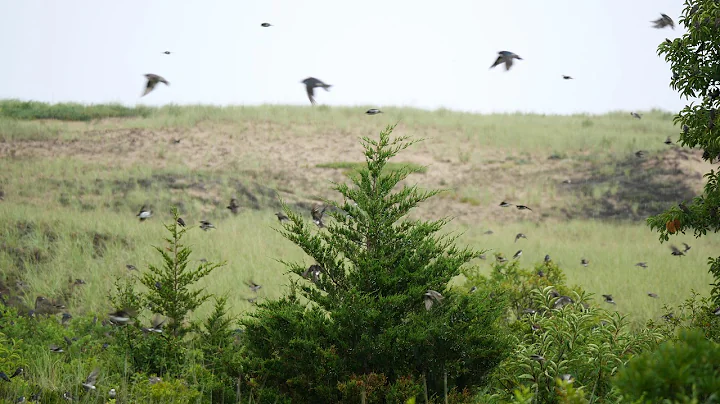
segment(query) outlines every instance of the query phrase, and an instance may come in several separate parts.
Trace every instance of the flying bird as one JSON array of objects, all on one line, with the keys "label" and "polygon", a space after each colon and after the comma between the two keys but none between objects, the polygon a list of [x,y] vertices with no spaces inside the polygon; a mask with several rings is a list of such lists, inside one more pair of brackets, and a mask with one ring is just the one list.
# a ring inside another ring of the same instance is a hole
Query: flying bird
[{"label": "flying bird", "polygon": [[639,262],[635,264],[635,266],[643,268],[647,268],[648,266],[646,262]]},{"label": "flying bird", "polygon": [[522,250],[519,250],[513,255],[513,259],[518,259],[522,254]]},{"label": "flying bird", "polygon": [[570,80],[574,78],[568,75],[562,75],[562,78],[566,80]]},{"label": "flying bird", "polygon": [[124,310],[118,310],[114,312],[109,314],[109,319],[111,323],[119,325],[124,325],[128,323],[131,319],[132,316],[128,311]]},{"label": "flying bird", "polygon": [[237,199],[233,198],[230,201],[230,203],[226,208],[230,210],[233,214],[237,214],[240,207],[240,206],[238,203]]},{"label": "flying bird", "polygon": [[99,373],[99,369],[95,368],[86,379],[82,384],[86,391],[92,390],[96,390],[95,384],[97,380]]},{"label": "flying bird", "polygon": [[316,78],[312,77],[307,77],[309,78],[304,79],[301,83],[305,84],[308,97],[312,105],[316,105],[316,102],[314,98],[314,88],[320,87],[328,91],[332,85],[327,84]]},{"label": "flying bird", "polygon": [[658,298],[658,295],[654,293],[650,292],[648,292],[647,295],[648,296],[652,298]]},{"label": "flying bird", "polygon": [[24,373],[24,368],[22,367],[18,367],[15,371],[10,377],[10,378],[14,378],[14,377],[23,375]]},{"label": "flying bird", "polygon": [[513,206],[513,205],[505,201],[503,201],[498,205],[501,207],[508,207]]},{"label": "flying bird", "polygon": [[426,310],[430,310],[434,303],[434,302],[441,303],[441,302],[444,298],[440,293],[434,290],[427,290],[427,291],[423,296],[423,298]]},{"label": "flying bird", "polygon": [[537,354],[532,354],[531,356],[530,354],[530,359],[540,362],[546,361],[544,360],[546,359],[542,356]]},{"label": "flying bird", "polygon": [[263,27],[271,27],[272,25],[272,24],[265,22],[260,25]]},{"label": "flying bird", "polygon": [[586,268],[589,264],[589,260],[588,260],[584,258],[582,258],[581,261],[581,265],[585,266]]},{"label": "flying bird", "polygon": [[516,242],[521,238],[527,239],[526,235],[525,235],[522,233],[518,233],[515,237],[515,242]]},{"label": "flying bird", "polygon": [[286,221],[289,220],[288,216],[286,215],[282,212],[276,212],[275,214],[280,222]]},{"label": "flying bird", "polygon": [[319,279],[319,277],[322,271],[322,267],[321,266],[317,264],[313,264],[308,267],[301,275],[303,278],[312,278],[312,281],[316,283]]},{"label": "flying bird", "polygon": [[62,348],[56,345],[50,345],[49,348],[51,352],[56,353],[63,353],[64,351]]},{"label": "flying bird", "polygon": [[679,250],[676,246],[672,245],[670,245],[671,253],[674,256],[681,256],[685,255],[684,252]]},{"label": "flying bird", "polygon": [[325,211],[327,207],[323,205],[319,204],[315,203],[317,204],[314,204],[311,210],[311,214],[313,219],[313,221],[317,226],[321,228],[325,227],[324,223],[322,222],[322,218]]},{"label": "flying bird", "polygon": [[664,144],[669,145],[671,145],[673,143],[670,136],[668,136],[666,140],[665,139]]},{"label": "flying bird", "polygon": [[167,50],[163,52],[164,54],[169,55],[173,52],[169,51],[167,51]]},{"label": "flying bird", "polygon": [[529,206],[523,205],[516,205],[516,208],[519,210],[528,210],[532,211],[533,210],[528,207]]},{"label": "flying bird", "polygon": [[161,82],[168,86],[170,84],[167,80],[162,77],[158,75],[152,74],[145,74],[147,81],[146,87],[141,97],[146,95],[153,91],[158,83]]},{"label": "flying bird", "polygon": [[635,112],[630,112],[631,116],[637,119],[641,119],[641,115]]},{"label": "flying bird", "polygon": [[653,28],[661,29],[666,27],[669,26],[674,30],[675,25],[673,19],[667,15],[663,13],[661,13],[661,18],[657,19],[658,20],[650,21],[654,24]]},{"label": "flying bird", "polygon": [[134,265],[130,264],[126,264],[126,266],[127,270],[131,271],[133,270],[137,270],[137,269]]},{"label": "flying bird", "polygon": [[613,299],[612,296],[612,295],[607,294],[603,294],[602,297],[603,297],[605,302],[611,304],[616,304]]},{"label": "flying bird", "polygon": [[200,228],[205,231],[207,231],[210,229],[214,229],[215,227],[212,223],[206,220],[201,220],[200,223],[201,223]]},{"label": "flying bird", "polygon": [[262,286],[257,284],[252,281],[246,281],[245,283],[251,290],[253,292],[257,293],[257,292]]},{"label": "flying bird", "polygon": [[368,115],[373,115],[382,113],[384,112],[378,109],[373,108],[366,111],[367,116]]},{"label": "flying bird", "polygon": [[147,209],[145,204],[143,205],[140,210],[136,217],[139,217],[140,221],[143,221],[147,219],[152,216],[152,210]]},{"label": "flying bird", "polygon": [[521,57],[514,53],[509,51],[498,51],[498,56],[493,64],[490,68],[494,68],[494,67],[503,63],[505,64],[506,72],[512,67],[514,59],[523,60]]},{"label": "flying bird", "polygon": [[142,328],[142,331],[147,332],[163,333],[162,332],[162,328],[166,320],[161,317],[160,315],[156,314],[151,321],[151,327],[147,328]]},{"label": "flying bird", "polygon": [[645,155],[645,151],[640,150],[640,151],[635,152],[635,156],[639,158],[641,158]]},{"label": "flying bird", "polygon": [[690,250],[691,248],[688,244],[683,242],[684,247],[683,252],[686,252]]}]

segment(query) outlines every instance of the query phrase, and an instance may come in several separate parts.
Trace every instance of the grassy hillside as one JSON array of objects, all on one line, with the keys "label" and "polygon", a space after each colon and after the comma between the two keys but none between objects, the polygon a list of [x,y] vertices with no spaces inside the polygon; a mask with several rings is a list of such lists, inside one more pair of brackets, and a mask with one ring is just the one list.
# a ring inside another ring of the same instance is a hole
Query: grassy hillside
[{"label": "grassy hillside", "polygon": [[[142,269],[149,263],[160,264],[152,245],[161,245],[170,205],[177,205],[186,223],[197,227],[199,220],[210,220],[218,229],[205,232],[195,228],[188,236],[195,258],[228,262],[205,281],[210,292],[228,295],[236,313],[252,308],[247,299],[255,296],[243,282],[251,280],[264,286],[258,292],[259,299],[279,296],[288,278],[278,259],[302,259],[303,253],[275,232],[278,195],[309,217],[309,205],[319,198],[337,198],[330,190],[331,181],[344,181],[363,160],[359,137],[375,135],[388,124],[399,122],[395,134],[427,139],[401,154],[397,163],[424,166],[424,171],[409,178],[424,188],[441,188],[447,190],[417,210],[423,218],[454,217],[450,230],[463,231],[462,242],[478,247],[509,256],[523,248],[522,262],[529,266],[549,254],[567,272],[568,280],[598,294],[613,293],[619,310],[639,321],[660,315],[663,304],[680,304],[693,288],[703,293],[709,291],[706,258],[720,247],[716,234],[697,241],[690,235],[679,236],[673,243],[687,242],[693,248],[683,257],[675,257],[644,224],[644,218],[701,191],[703,174],[712,167],[701,160],[700,152],[662,143],[669,136],[676,141],[679,128],[673,126],[671,114],[652,110],[637,121],[626,111],[597,116],[488,115],[392,108],[377,116],[364,116],[364,108],[166,106],[161,108],[142,107],[62,105],[5,101],[0,102],[0,186],[5,195],[0,204],[0,263],[4,291],[31,306],[37,294],[68,299],[71,312],[102,312],[108,309],[107,296],[116,276],[133,276],[126,263]],[[154,216],[142,223],[135,216],[143,204],[154,210]],[[244,206],[236,217],[225,207],[233,196]],[[497,206],[502,201],[531,206],[532,212]],[[69,292],[68,279],[81,278],[88,283]],[[633,266],[640,261],[649,263],[647,270]],[[588,268],[580,265],[581,257],[590,260]],[[647,291],[659,294],[658,300],[647,297]],[[520,231],[528,238],[513,242]],[[489,260],[476,263],[487,269]]]}]

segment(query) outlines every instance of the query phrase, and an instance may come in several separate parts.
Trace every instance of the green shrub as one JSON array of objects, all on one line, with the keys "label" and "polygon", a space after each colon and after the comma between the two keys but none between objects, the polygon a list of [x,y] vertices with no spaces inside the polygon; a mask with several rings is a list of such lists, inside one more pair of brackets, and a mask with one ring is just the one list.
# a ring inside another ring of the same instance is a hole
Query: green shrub
[{"label": "green shrub", "polygon": [[23,120],[48,119],[53,119],[65,121],[87,121],[105,118],[135,117],[139,116],[148,117],[151,111],[149,107],[128,107],[118,104],[92,105],[85,105],[74,103],[66,103],[52,104],[30,101],[8,100],[0,101],[0,117],[4,117]]},{"label": "green shrub", "polygon": [[657,350],[639,355],[628,362],[627,366],[620,370],[614,382],[625,399],[635,400],[640,403],[657,403],[666,400],[675,400],[672,402],[688,402],[693,398],[694,402],[713,403],[720,402],[720,347],[717,343],[707,340],[699,330],[681,330],[677,341],[667,341],[661,344]]},{"label": "green shrub", "polygon": [[[353,387],[353,380],[374,374],[385,378],[381,386],[372,385],[379,397],[396,390],[402,377],[425,381],[430,397],[444,396],[444,378],[447,374],[449,390],[473,389],[485,384],[489,374],[505,355],[508,348],[497,321],[505,309],[502,296],[490,300],[488,289],[469,294],[448,289],[447,284],[477,252],[454,247],[455,236],[436,236],[447,222],[443,220],[427,222],[403,219],[413,208],[438,192],[422,192],[412,185],[393,191],[412,171],[411,167],[383,171],[389,159],[413,143],[404,138],[390,139],[393,127],[387,127],[378,140],[363,139],[367,167],[350,180],[352,184],[338,184],[333,188],[340,193],[345,203],[326,201],[332,218],[324,228],[306,224],[301,216],[283,207],[290,220],[283,226],[282,234],[305,251],[320,267],[320,274],[314,282],[299,281],[308,268],[304,263],[287,264],[299,279],[292,280],[289,293],[278,300],[265,301],[243,322],[247,328],[244,337],[248,355],[244,367],[251,378],[282,393],[294,402],[359,402],[361,392]],[[440,292],[445,298],[426,309],[423,297],[429,289]],[[366,390],[368,400],[374,394]]]}]

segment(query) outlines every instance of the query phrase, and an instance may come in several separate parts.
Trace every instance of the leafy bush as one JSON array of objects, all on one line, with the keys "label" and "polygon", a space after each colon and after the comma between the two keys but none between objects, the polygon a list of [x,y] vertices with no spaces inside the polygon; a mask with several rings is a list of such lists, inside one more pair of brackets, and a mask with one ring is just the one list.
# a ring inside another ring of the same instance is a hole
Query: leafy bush
[{"label": "leafy bush", "polygon": [[[277,300],[262,302],[245,322],[245,340],[248,356],[244,367],[251,377],[291,398],[293,402],[318,402],[359,401],[357,381],[375,374],[373,392],[366,385],[364,393],[368,399],[397,391],[399,381],[408,377],[426,384],[430,396],[444,396],[443,379],[447,375],[449,389],[475,388],[486,384],[488,375],[506,354],[507,346],[498,323],[504,308],[502,295],[490,300],[490,291],[482,289],[472,295],[447,289],[448,280],[460,274],[460,268],[478,254],[473,250],[455,248],[453,236],[436,236],[447,220],[426,222],[403,219],[414,207],[438,192],[422,192],[412,185],[393,191],[413,170],[409,167],[383,172],[388,160],[413,143],[404,138],[389,139],[393,127],[387,127],[378,140],[363,139],[367,167],[351,180],[353,185],[338,184],[333,188],[345,198],[343,203],[326,201],[333,221],[314,232],[299,215],[283,207],[290,220],[281,233],[303,249],[317,264],[319,273],[313,282],[293,280],[288,294]],[[438,291],[443,297],[426,310],[424,297],[428,290]],[[287,264],[299,277],[308,272],[306,264]],[[412,382],[410,392],[417,392]]]},{"label": "leafy bush", "polygon": [[656,403],[665,400],[674,400],[687,402],[693,398],[694,402],[715,403],[720,402],[720,347],[717,343],[707,340],[699,330],[681,330],[677,341],[665,341],[654,351],[641,354],[629,361],[626,367],[618,373],[615,384],[626,399],[636,400],[640,403]]}]

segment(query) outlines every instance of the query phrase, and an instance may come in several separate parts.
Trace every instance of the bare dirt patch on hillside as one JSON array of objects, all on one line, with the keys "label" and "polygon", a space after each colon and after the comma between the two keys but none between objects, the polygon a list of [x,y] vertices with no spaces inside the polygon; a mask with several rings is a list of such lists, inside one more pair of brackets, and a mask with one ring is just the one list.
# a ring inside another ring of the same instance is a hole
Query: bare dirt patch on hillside
[{"label": "bare dirt patch on hillside", "polygon": [[[433,139],[403,151],[395,160],[428,166],[427,173],[411,175],[405,182],[427,189],[448,189],[446,193],[421,205],[417,213],[422,216],[452,216],[461,221],[476,224],[513,220],[536,221],[582,217],[637,219],[656,212],[680,199],[689,199],[702,189],[702,175],[712,167],[700,158],[701,152],[672,148],[663,153],[639,159],[632,155],[614,162],[598,164],[577,156],[557,158],[539,154],[519,157],[510,150],[484,150],[466,156],[459,150],[456,158],[439,157],[448,153],[437,153],[451,133],[442,133]],[[268,122],[249,123],[240,126],[221,123],[202,123],[194,127],[158,129],[136,128],[98,129],[88,123],[82,134],[71,140],[0,142],[0,158],[44,158],[70,157],[120,168],[142,165],[160,169],[170,166],[183,166],[193,170],[209,170],[262,185],[272,181],[281,196],[300,202],[320,198],[338,198],[330,189],[330,181],[345,181],[347,177],[342,169],[320,168],[318,164],[347,161],[364,162],[359,138],[368,134],[332,128],[315,128]],[[514,208],[499,208],[501,200],[530,206],[534,211],[520,211]],[[258,195],[256,204],[268,203],[268,195]],[[400,125],[395,133],[403,135],[405,131]]]}]

